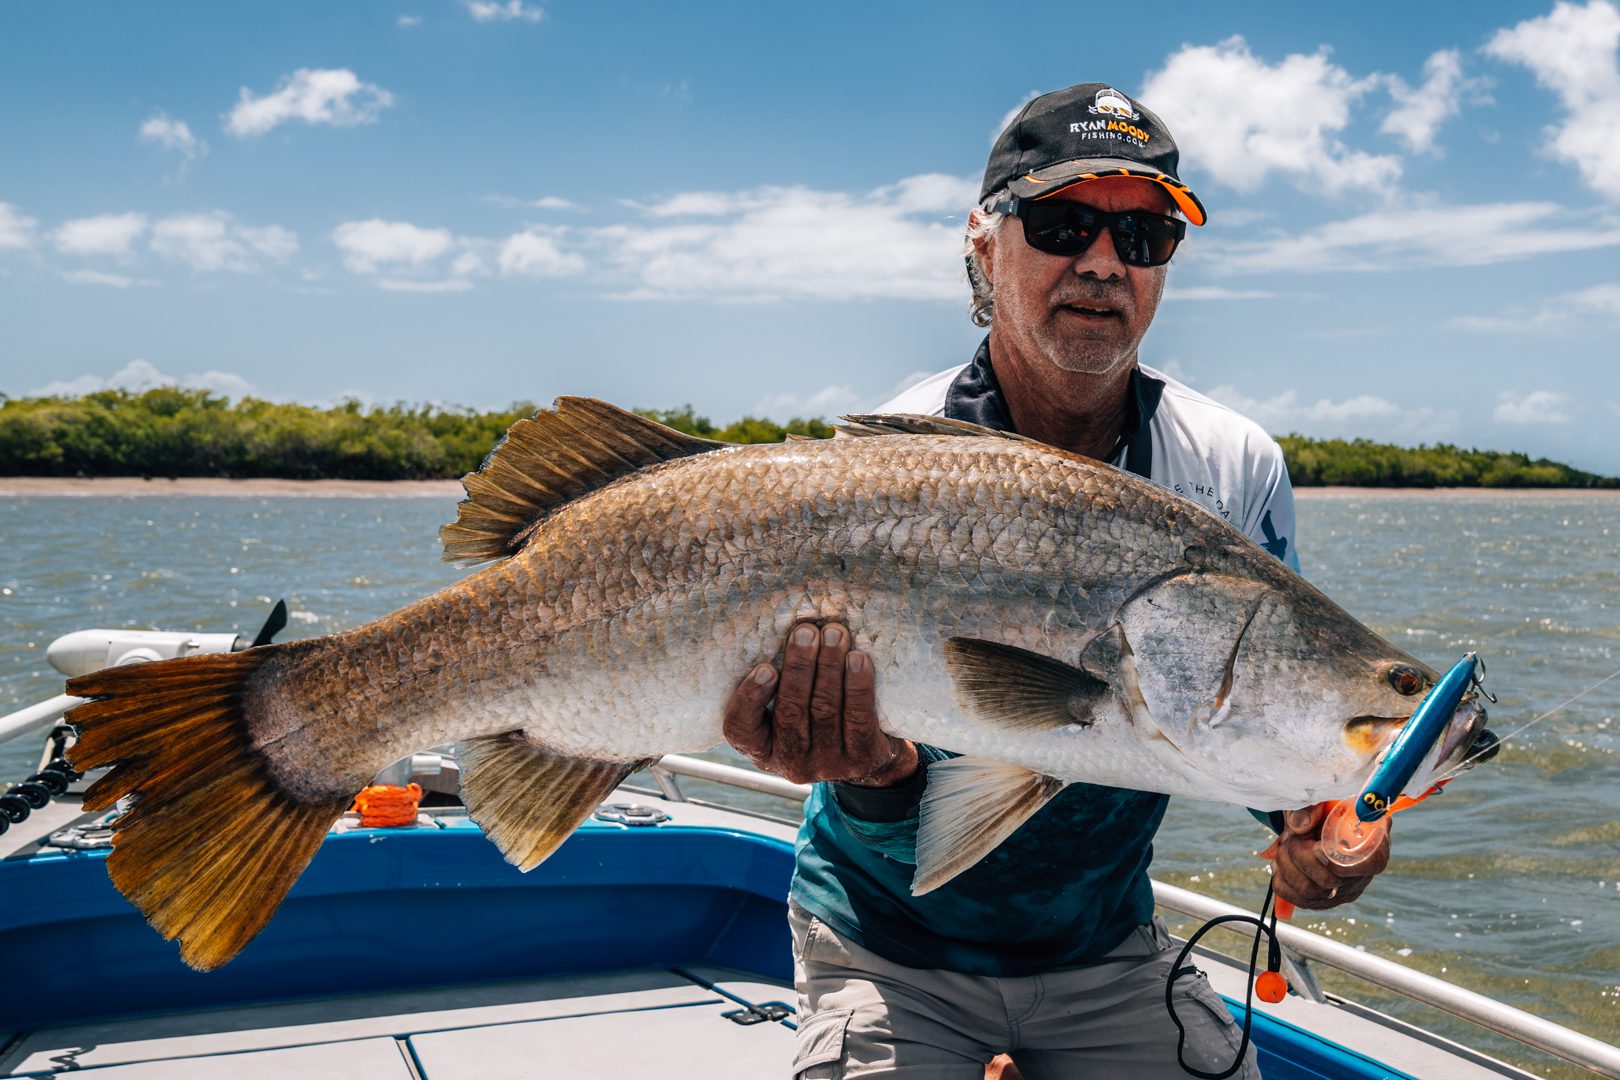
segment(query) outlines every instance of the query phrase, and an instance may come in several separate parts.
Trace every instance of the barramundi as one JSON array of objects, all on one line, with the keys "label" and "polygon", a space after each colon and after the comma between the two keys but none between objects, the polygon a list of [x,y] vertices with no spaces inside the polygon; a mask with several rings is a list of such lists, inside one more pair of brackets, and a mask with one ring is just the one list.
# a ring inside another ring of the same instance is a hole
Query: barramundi
[{"label": "barramundi", "polygon": [[[918,831],[915,892],[931,890],[983,857],[1066,784],[1083,781],[1281,810],[1351,795],[1438,675],[1385,641],[1214,513],[1139,477],[1027,439],[936,417],[853,417],[839,439],[733,446],[685,435],[596,400],[566,398],[513,428],[466,485],[457,520],[441,530],[446,559],[485,568],[386,617],[330,636],[102,671],[70,681],[68,692],[94,699],[72,711],[77,769],[111,768],[86,792],[86,810],[107,809],[128,795],[107,864],[113,882],[195,969],[223,965],[260,931],[356,793],[389,764],[426,747],[456,743],[464,804],[509,861],[526,871],[543,861],[625,776],[667,753],[702,751],[722,742],[722,707],[741,678],[777,653],[797,620],[841,620],[874,664],[883,730],[960,755],[931,765]],[[1485,711],[1470,694],[1426,763],[1426,777],[1458,765],[1483,730]]]}]

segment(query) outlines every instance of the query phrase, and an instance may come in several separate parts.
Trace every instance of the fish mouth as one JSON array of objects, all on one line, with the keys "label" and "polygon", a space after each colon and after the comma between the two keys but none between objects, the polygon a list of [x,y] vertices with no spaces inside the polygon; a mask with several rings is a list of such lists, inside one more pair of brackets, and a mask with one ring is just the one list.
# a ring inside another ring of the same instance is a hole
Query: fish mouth
[{"label": "fish mouth", "polygon": [[[1435,758],[1437,768],[1451,768],[1468,761],[1485,731],[1487,713],[1475,694],[1468,694],[1460,703],[1441,743]],[[1498,744],[1493,734],[1491,740],[1492,745]]]}]

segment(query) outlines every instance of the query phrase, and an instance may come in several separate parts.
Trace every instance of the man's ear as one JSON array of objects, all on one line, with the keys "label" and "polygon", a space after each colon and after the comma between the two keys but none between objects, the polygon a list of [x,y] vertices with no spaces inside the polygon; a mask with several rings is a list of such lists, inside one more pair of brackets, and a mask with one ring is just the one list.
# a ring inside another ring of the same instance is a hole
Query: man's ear
[{"label": "man's ear", "polygon": [[[993,287],[992,259],[994,247],[995,231],[990,231],[973,236],[971,240],[979,263],[979,269],[985,281]],[[970,210],[969,225],[970,229],[976,227],[982,222],[984,215],[977,209]]]}]

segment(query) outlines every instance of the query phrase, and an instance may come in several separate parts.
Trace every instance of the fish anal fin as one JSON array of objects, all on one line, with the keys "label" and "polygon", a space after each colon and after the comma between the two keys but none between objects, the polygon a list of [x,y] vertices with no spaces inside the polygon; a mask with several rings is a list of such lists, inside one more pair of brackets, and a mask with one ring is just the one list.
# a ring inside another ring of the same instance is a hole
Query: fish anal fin
[{"label": "fish anal fin", "polygon": [[251,746],[241,709],[250,678],[269,657],[289,646],[269,645],[238,653],[196,656],[105,670],[70,680],[68,692],[93,699],[66,715],[80,735],[68,755],[77,770],[111,767],[85,794],[86,810],[107,809],[125,795],[135,796],[132,806],[113,823],[113,850],[106,862],[111,881],[165,939],[178,941],[181,959],[196,970],[213,970],[231,959],[266,925],[353,795],[297,797],[277,786],[264,759]]},{"label": "fish anal fin", "polygon": [[511,731],[459,743],[456,754],[461,773],[460,792],[469,814],[508,861],[525,872],[539,865],[593,812],[605,796],[629,774],[652,763],[653,759],[631,762],[611,762],[565,757],[545,748],[520,731]]},{"label": "fish anal fin", "polygon": [[505,558],[519,550],[547,515],[569,501],[647,466],[720,448],[726,444],[686,434],[593,398],[562,397],[549,409],[515,422],[477,470],[462,479],[467,496],[459,506],[457,520],[440,529],[444,560],[468,566]]},{"label": "fish anal fin", "polygon": [[916,846],[916,870],[911,889],[913,896],[933,891],[984,858],[1060,791],[1065,781],[1025,768],[992,759],[962,757],[930,763],[920,810]]},{"label": "fish anal fin", "polygon": [[970,712],[1011,730],[1032,731],[1073,724],[1090,725],[1100,707],[1112,697],[1111,685],[1089,672],[1044,655],[1013,646],[980,639],[956,637],[947,640],[944,647],[946,666],[958,695]]}]

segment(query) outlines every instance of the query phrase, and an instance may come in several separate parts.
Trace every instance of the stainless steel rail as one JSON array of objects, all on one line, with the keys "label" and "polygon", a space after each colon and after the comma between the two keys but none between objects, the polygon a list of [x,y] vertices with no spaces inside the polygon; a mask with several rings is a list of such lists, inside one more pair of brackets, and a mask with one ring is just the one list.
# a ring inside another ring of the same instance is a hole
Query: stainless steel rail
[{"label": "stainless steel rail", "polygon": [[0,717],[0,743],[35,733],[54,724],[64,712],[89,700],[70,695],[62,694],[9,714]]},{"label": "stainless steel rail", "polygon": [[[1286,948],[1299,955],[1426,1004],[1614,1080],[1620,1080],[1620,1047],[1613,1046],[1474,992],[1293,926],[1280,924],[1279,939]],[[672,754],[653,767],[655,775],[693,777],[801,802],[809,793],[809,787],[748,769]],[[1251,914],[1231,905],[1185,889],[1153,881],[1156,902],[1164,908],[1205,921],[1228,914]],[[681,800],[678,783],[661,784],[661,788]]]}]

